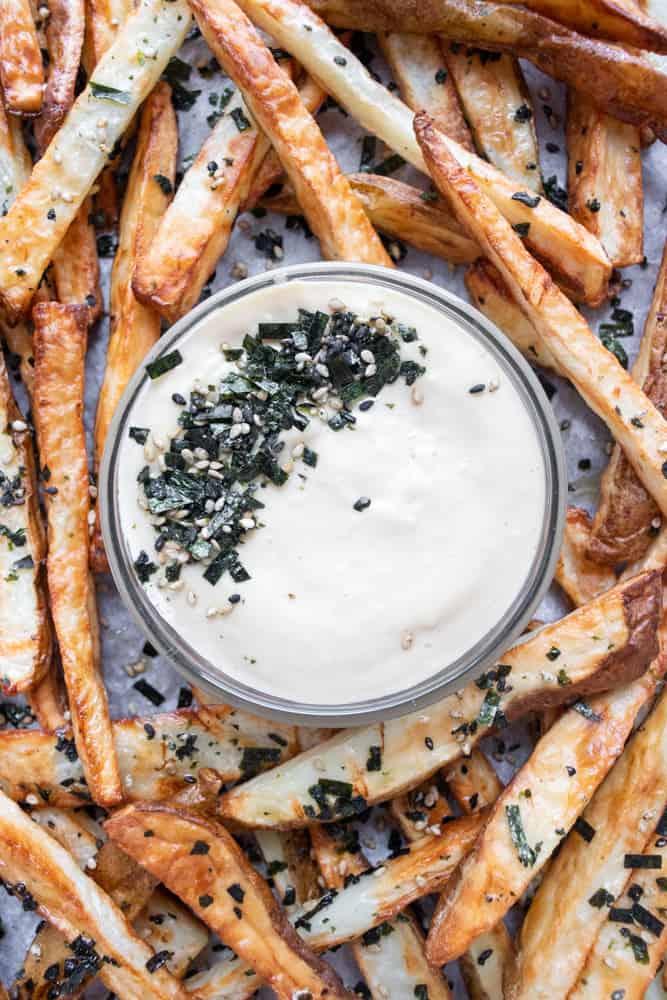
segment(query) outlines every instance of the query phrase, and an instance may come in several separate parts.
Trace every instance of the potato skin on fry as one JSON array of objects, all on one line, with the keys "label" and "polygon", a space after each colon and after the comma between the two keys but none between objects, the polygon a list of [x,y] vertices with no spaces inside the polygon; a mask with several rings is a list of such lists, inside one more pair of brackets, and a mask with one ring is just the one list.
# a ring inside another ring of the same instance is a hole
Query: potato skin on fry
[{"label": "potato skin on fry", "polygon": [[568,596],[575,608],[595,599],[600,594],[614,586],[617,577],[613,571],[592,561],[587,554],[591,535],[591,517],[585,510],[575,507],[568,507],[563,542],[555,573],[555,579]]},{"label": "potato skin on fry", "polygon": [[123,794],[114,747],[106,692],[99,665],[99,641],[94,588],[88,569],[89,515],[90,507],[89,478],[83,422],[84,356],[86,343],[88,311],[84,306],[69,306],[51,302],[38,304],[33,311],[35,327],[35,375],[34,412],[38,435],[40,467],[48,470],[46,491],[49,545],[47,572],[52,611],[69,698],[76,743],[92,796],[99,804],[112,805],[121,801]]},{"label": "potato skin on fry", "polygon": [[[302,990],[310,993],[313,999],[352,1000],[354,995],[345,990],[334,971],[308,949],[289,923],[265,882],[256,872],[225,828],[196,814],[164,805],[145,803],[127,807],[116,813],[105,825],[108,835],[126,852],[150,871],[189,906],[242,958],[250,962],[256,971],[282,1000],[290,1000]],[[206,853],[199,853],[194,847],[200,841],[208,846]]]},{"label": "potato skin on fry", "polygon": [[84,0],[51,0],[49,7],[49,17],[46,33],[49,56],[48,77],[40,116],[35,122],[35,136],[39,150],[43,152],[59,127],[74,101],[75,86],[83,47],[85,22]]}]

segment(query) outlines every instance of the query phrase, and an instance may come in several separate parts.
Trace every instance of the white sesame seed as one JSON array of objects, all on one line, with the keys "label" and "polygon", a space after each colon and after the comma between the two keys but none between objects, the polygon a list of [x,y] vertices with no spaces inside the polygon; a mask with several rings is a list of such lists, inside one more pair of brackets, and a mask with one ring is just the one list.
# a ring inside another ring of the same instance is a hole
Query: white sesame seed
[{"label": "white sesame seed", "polygon": [[39,943],[35,942],[29,947],[30,954],[37,958],[41,957],[42,953],[42,949]]},{"label": "white sesame seed", "polygon": [[319,388],[312,393],[312,398],[317,402],[324,400],[327,396],[329,391],[327,387],[325,386]]},{"label": "white sesame seed", "polygon": [[370,377],[376,374],[377,370],[377,366],[374,364],[368,364],[365,370],[365,377]]},{"label": "white sesame seed", "polygon": [[209,607],[206,611],[206,618],[211,619],[217,616],[220,610],[214,607]]},{"label": "white sesame seed", "polygon": [[92,499],[96,499],[98,495],[98,489],[96,485],[90,484],[89,487],[89,495]]},{"label": "white sesame seed", "polygon": [[26,795],[26,803],[32,806],[36,806],[39,804],[39,800],[37,796],[33,794]]},{"label": "white sesame seed", "polygon": [[376,877],[380,877],[384,874],[386,870],[385,866],[380,866],[373,871],[373,876]]},{"label": "white sesame seed", "polygon": [[194,591],[189,591],[186,599],[189,606],[194,607],[197,603],[198,598]]},{"label": "white sesame seed", "polygon": [[294,459],[298,459],[303,456],[305,445],[301,442],[293,447],[291,454]]},{"label": "white sesame seed", "polygon": [[13,430],[19,432],[26,431],[28,428],[26,423],[23,420],[17,419],[12,422],[11,426]]},{"label": "white sesame seed", "polygon": [[421,887],[426,886],[427,882],[426,878],[422,875],[418,874],[415,878],[415,882],[417,886]]},{"label": "white sesame seed", "polygon": [[375,361],[375,357],[372,351],[368,349],[361,350],[361,360],[368,364],[373,364]]},{"label": "white sesame seed", "polygon": [[87,517],[87,522],[89,526],[94,525],[96,521],[96,514],[95,510],[89,510]]},{"label": "white sesame seed", "polygon": [[338,298],[332,298],[328,304],[330,311],[334,313],[341,312],[346,310],[346,305]]},{"label": "white sesame seed", "polygon": [[234,423],[239,423],[243,422],[243,415],[242,410],[238,407],[234,407],[232,414],[232,419]]},{"label": "white sesame seed", "polygon": [[408,631],[404,631],[401,636],[401,647],[405,650],[410,649],[412,645],[414,640],[414,636],[412,632]]},{"label": "white sesame seed", "polygon": [[144,457],[146,461],[151,462],[155,460],[156,456],[156,450],[154,446],[150,437],[146,441],[143,449],[144,453]]},{"label": "white sesame seed", "polygon": [[234,440],[243,435],[242,424],[238,423],[233,425],[231,429],[229,434],[230,440]]},{"label": "white sesame seed", "polygon": [[419,406],[423,404],[424,400],[424,395],[421,389],[415,385],[412,388],[411,393],[411,397],[413,404]]},{"label": "white sesame seed", "polygon": [[255,523],[254,519],[250,518],[242,518],[239,523],[242,528],[247,531],[251,530],[255,527]]},{"label": "white sesame seed", "polygon": [[316,366],[316,372],[324,378],[328,378],[329,374],[329,369],[325,364],[319,363]]},{"label": "white sesame seed", "polygon": [[667,442],[661,442],[658,446],[658,451],[661,453],[667,453]]}]

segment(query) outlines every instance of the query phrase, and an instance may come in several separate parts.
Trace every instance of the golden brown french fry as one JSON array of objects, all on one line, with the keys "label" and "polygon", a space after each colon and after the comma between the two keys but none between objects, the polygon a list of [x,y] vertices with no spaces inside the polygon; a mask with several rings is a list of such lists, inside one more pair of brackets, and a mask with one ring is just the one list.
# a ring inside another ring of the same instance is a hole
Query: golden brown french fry
[{"label": "golden brown french fry", "polygon": [[91,794],[99,804],[112,805],[122,800],[122,790],[114,746],[106,692],[97,661],[95,627],[89,607],[94,603],[94,589],[88,569],[89,515],[90,507],[89,480],[83,423],[84,356],[86,339],[87,311],[85,307],[40,302],[34,309],[35,335],[35,386],[34,407],[42,472],[47,469],[47,505],[49,544],[47,568],[51,606],[68,692],[76,743]]},{"label": "golden brown french fry", "polygon": [[[487,52],[442,40],[442,48],[447,67],[453,79],[479,154],[500,169],[506,176],[530,190],[542,190],[542,181],[539,163],[539,153],[531,98],[518,61],[508,54]],[[433,116],[437,127],[443,131],[437,118]],[[415,112],[422,109],[413,105]]]},{"label": "golden brown french fry", "polygon": [[[373,225],[381,232],[404,241],[415,248],[434,255],[455,264],[472,262],[479,256],[480,250],[454,219],[442,199],[428,192],[426,197],[419,189],[390,177],[366,173],[348,174],[350,183]],[[286,184],[282,191],[273,197],[264,199],[263,204],[271,210],[289,215],[301,213],[299,204],[291,188]]]},{"label": "golden brown french fry", "polygon": [[44,75],[41,51],[29,0],[0,0],[0,79],[4,93],[5,106],[8,111],[18,114],[35,114],[41,110],[44,85]]},{"label": "golden brown french fry", "polygon": [[102,57],[114,42],[119,30],[132,10],[133,6],[131,0],[85,0],[86,6],[86,35],[84,51],[84,66],[89,77]]},{"label": "golden brown french fry", "polygon": [[[551,864],[531,904],[520,932],[516,963],[511,967],[507,983],[507,996],[512,1000],[555,1000],[569,997],[590,951],[609,916],[609,908],[626,885],[630,869],[625,866],[626,857],[642,853],[651,840],[664,810],[667,790],[667,698],[662,695],[651,713],[628,743],[623,753],[583,813],[580,825],[571,832],[558,855]],[[570,747],[564,743],[566,759],[560,766],[569,763]],[[529,802],[521,810],[531,809]]]},{"label": "golden brown french fry", "polygon": [[103,302],[100,284],[100,271],[95,232],[89,220],[91,209],[91,199],[87,198],[68,229],[53,257],[53,273],[58,301],[64,304],[85,306],[88,313],[88,322],[91,326],[101,315]]},{"label": "golden brown french fry", "polygon": [[[667,32],[658,20],[646,15],[637,4],[624,2],[620,0],[522,0],[527,8],[568,26],[586,35],[608,39],[628,45],[659,52],[667,52]],[[504,0],[509,3],[518,3],[520,0]]]},{"label": "golden brown french fry", "polygon": [[32,687],[39,682],[47,670],[52,653],[52,640],[47,608],[44,562],[46,554],[46,539],[40,510],[31,430],[23,418],[12,393],[3,358],[0,353],[0,557],[0,692],[12,695]]},{"label": "golden brown french fry", "polygon": [[596,697],[589,702],[579,701],[562,715],[541,739],[527,762],[516,774],[495,804],[483,832],[442,893],[431,926],[427,942],[427,955],[432,962],[443,964],[462,954],[476,937],[496,925],[539,872],[557,846],[573,825],[621,753],[638,712],[649,700],[665,667],[657,659],[644,676],[627,686]]},{"label": "golden brown french fry", "polygon": [[40,682],[29,691],[28,698],[31,708],[37,719],[41,728],[47,732],[52,732],[66,724],[65,713],[67,706],[63,680],[58,657],[54,651],[46,672]]},{"label": "golden brown french fry", "polygon": [[152,894],[145,909],[133,924],[139,936],[157,953],[166,951],[170,956],[166,965],[170,972],[180,980],[184,977],[192,963],[208,944],[209,938],[208,929],[178,900],[171,894],[159,888]]},{"label": "golden brown french fry", "polygon": [[137,937],[121,910],[93,880],[81,872],[71,855],[24,813],[17,805],[0,793],[0,873],[11,891],[24,900],[36,900],[43,915],[69,940],[72,958],[88,958],[87,969],[96,970],[107,987],[128,1000],[144,1000],[149,997],[159,1000],[185,1000],[187,993],[154,955],[149,947]]},{"label": "golden brown french fry", "polygon": [[[114,743],[127,799],[174,800],[190,787],[195,788],[193,777],[204,786],[209,780],[217,795],[223,783],[242,780],[269,766],[274,766],[294,755],[297,749],[295,728],[266,721],[222,705],[217,705],[112,722]],[[0,788],[15,800],[25,802],[28,797],[46,795],[51,805],[71,808],[90,800],[81,763],[76,753],[69,730],[62,730],[54,735],[33,730],[0,732]]]},{"label": "golden brown french fry", "polygon": [[[120,225],[119,242],[112,269],[110,298],[111,326],[104,377],[98,401],[95,424],[95,463],[99,468],[109,427],[117,405],[130,378],[160,335],[160,318],[157,312],[137,300],[132,289],[132,278],[135,262],[146,253],[170,201],[175,182],[178,136],[176,117],[171,102],[171,88],[165,83],[159,83],[142,108],[136,149],[124,199]],[[91,542],[91,566],[95,572],[109,571],[104,549],[98,507],[94,533]]]},{"label": "golden brown french fry", "polygon": [[236,93],[226,107],[226,114],[219,120],[186,173],[175,197],[158,227],[153,240],[135,260],[133,288],[137,298],[172,322],[195,305],[205,284],[227,246],[240,203],[245,196],[252,176],[270,147],[268,140],[252,125],[240,132],[235,120],[246,121],[248,113],[240,93]]},{"label": "golden brown french fry", "polygon": [[107,833],[117,844],[178,896],[228,944],[238,956],[248,962],[282,1000],[289,1000],[305,991],[315,1000],[323,998],[353,1000],[332,969],[305,946],[289,923],[264,881],[260,878],[225,828],[188,811],[144,803],[128,807],[116,813],[106,824]]},{"label": "golden brown french fry", "polygon": [[406,7],[403,0],[308,0],[310,7],[333,25],[368,31],[400,31],[443,34],[447,39],[494,51],[504,51],[533,62],[546,73],[593,97],[598,105],[613,116],[637,125],[654,125],[659,136],[664,133],[667,122],[667,99],[664,70],[647,59],[644,53],[581,35],[522,6],[478,0],[426,0]]},{"label": "golden brown french fry", "polygon": [[267,866],[267,872],[273,883],[273,887],[287,911],[296,904],[302,904],[319,896],[321,891],[317,866],[311,855],[310,840],[306,831],[279,831],[266,830],[257,832],[256,839]]},{"label": "golden brown french fry", "polygon": [[[0,220],[0,296],[12,320],[26,313],[44,271],[102,169],[116,141],[122,136],[143,100],[153,88],[171,56],[175,53],[187,33],[191,20],[186,0],[141,0],[137,9],[127,20],[113,43],[95,69],[93,77],[75,103],[7,215]],[[155,49],[155,58],[145,58],[143,52]]]},{"label": "golden brown french fry", "polygon": [[615,585],[616,579],[615,573],[609,568],[592,561],[588,555],[591,536],[591,519],[589,514],[581,508],[568,507],[563,542],[555,573],[555,579],[567,595],[575,607],[583,605]]},{"label": "golden brown french fry", "polygon": [[[413,130],[413,115],[409,108],[373,78],[360,61],[340,42],[329,28],[300,0],[240,0],[240,4],[253,19],[295,57],[364,128],[383,139],[386,144],[419,169],[428,172]],[[578,297],[589,304],[599,304],[606,296],[611,267],[598,240],[544,198],[533,209],[514,196],[518,193],[516,183],[477,156],[447,138],[448,147],[460,163],[482,187],[510,223],[527,228],[527,244]],[[396,30],[409,30],[401,18]]]},{"label": "golden brown french fry", "polygon": [[46,35],[49,57],[47,80],[40,114],[35,123],[35,136],[39,149],[43,151],[48,145],[74,101],[75,85],[83,46],[85,22],[84,0],[51,0]]},{"label": "golden brown french fry", "polygon": [[437,185],[448,196],[461,224],[468,226],[489,259],[496,265],[522,309],[535,327],[544,343],[590,407],[602,418],[624,449],[636,472],[663,512],[667,514],[667,467],[664,460],[667,447],[667,422],[613,355],[602,346],[578,311],[524,246],[521,239],[450,153],[444,137],[434,128],[427,115],[419,114],[415,120],[415,130]]},{"label": "golden brown french fry", "polygon": [[[282,71],[248,19],[232,0],[193,0],[193,10],[203,34],[221,65],[241,90],[253,117],[275,148],[292,183],[309,226],[319,239],[323,256],[328,259],[340,259],[392,266],[391,261],[345,177],[341,172],[315,121],[303,105],[296,87]],[[237,119],[239,131],[246,129],[249,122]]]},{"label": "golden brown french fry", "polygon": [[[661,574],[656,572],[628,581],[513,647],[503,655],[504,672],[492,671],[486,678],[491,687],[485,691],[475,682],[430,707],[392,721],[342,731],[322,745],[305,752],[270,772],[227,792],[218,803],[221,816],[250,827],[286,827],[309,825],[321,817],[331,821],[357,814],[371,804],[396,797],[471,750],[481,737],[490,731],[490,723],[479,721],[481,709],[492,722],[498,712],[510,720],[534,711],[562,704],[591,692],[621,684],[643,671],[658,652],[657,635],[662,594]],[[363,764],[381,749],[381,770],[364,770]],[[559,683],[558,673],[562,668],[572,684]],[[560,650],[558,670],[553,669],[553,649]],[[331,779],[341,793],[328,791]]]},{"label": "golden brown french fry", "polygon": [[568,204],[570,213],[600,240],[614,266],[620,268],[641,262],[643,258],[643,194],[640,135],[638,127],[616,120],[595,107],[585,93],[569,91],[567,125],[568,165]]},{"label": "golden brown french fry", "polygon": [[[248,194],[239,208],[240,212],[249,211],[254,208],[270,187],[284,178],[284,169],[276,150],[271,148],[266,154],[261,164],[252,177]],[[314,117],[328,95],[323,89],[311,76],[305,75],[298,83],[299,95],[305,107]],[[345,45],[349,44],[351,33],[344,33],[340,36]]]},{"label": "golden brown french fry", "polygon": [[480,258],[466,270],[465,281],[472,303],[499,328],[525,356],[529,361],[562,376],[562,370],[539,335],[535,327],[521,309],[497,268],[486,259]]},{"label": "golden brown french fry", "polygon": [[[660,511],[654,499],[637,477],[625,453],[616,445],[602,479],[599,506],[593,524],[589,553],[595,561],[613,565],[623,561],[640,559],[647,551],[660,525]],[[663,357],[667,348],[667,248],[666,244],[649,314],[646,321],[639,352],[632,371],[633,377],[658,409],[664,414],[667,405],[667,380],[663,367]]]},{"label": "golden brown french fry", "polygon": [[439,129],[469,150],[474,150],[471,134],[462,110],[457,90],[451,77],[439,43],[436,37],[427,35],[406,34],[395,32],[377,34],[381,50],[391,69],[393,77],[398,84],[403,101],[413,110],[428,110],[436,122]]}]

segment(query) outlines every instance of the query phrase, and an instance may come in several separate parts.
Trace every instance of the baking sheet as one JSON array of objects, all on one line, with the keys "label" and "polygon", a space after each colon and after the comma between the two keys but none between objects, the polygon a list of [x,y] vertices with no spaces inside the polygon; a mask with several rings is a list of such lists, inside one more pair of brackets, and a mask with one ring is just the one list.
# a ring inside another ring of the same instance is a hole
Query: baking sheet
[{"label": "baking sheet", "polygon": [[[100,578],[98,588],[104,669],[114,717],[154,713],[154,707],[133,688],[130,673],[138,662],[145,666],[143,677],[166,696],[161,711],[175,707],[183,681],[162,657],[151,658],[141,655],[145,639],[123,608],[110,577]],[[610,438],[605,426],[588,410],[571,387],[555,377],[548,377],[556,391],[551,402],[560,425],[566,452],[571,503],[594,510],[600,476],[608,457]],[[635,314],[635,337],[622,340],[632,362],[647,313],[667,231],[667,147],[657,143],[644,153],[645,231],[645,265],[626,269],[622,275],[632,283],[622,294],[622,306]],[[209,289],[214,292],[238,280],[239,271],[246,269],[249,277],[277,265],[255,247],[255,237],[269,226],[284,237],[284,264],[301,263],[320,259],[317,239],[307,238],[301,228],[287,228],[285,218],[269,215],[259,219],[247,214],[238,221],[225,256],[219,263]],[[200,38],[189,39],[180,56],[194,67],[186,89],[200,92],[191,110],[179,112],[181,165],[186,167],[210,129],[207,121],[228,81],[217,70],[205,77],[196,66],[210,67],[210,53]],[[532,93],[540,142],[542,168],[545,179],[555,174],[564,186],[566,175],[563,132],[564,92],[560,86],[527,64],[524,69]],[[36,922],[32,915],[23,913],[16,901],[2,894],[0,898],[0,979],[9,986],[23,962]],[[363,132],[336,107],[322,111],[318,120],[344,170],[358,170]],[[105,363],[108,322],[106,315],[91,333],[88,352],[85,421],[90,435]],[[466,298],[462,270],[408,248],[400,270],[428,279]],[[501,754],[494,740],[487,740],[484,746],[505,782],[531,749],[528,729],[515,727],[504,736],[508,750]],[[366,851],[375,860],[383,856],[387,832],[382,829],[384,813],[378,811],[361,834]],[[344,948],[330,958],[351,987],[361,978]],[[545,620],[553,620],[567,610],[558,592],[550,592],[538,614]],[[455,967],[446,969],[457,1000],[467,997]],[[586,314],[595,331],[609,313],[611,306]],[[377,54],[371,68],[387,83],[391,75]],[[425,186],[425,181],[410,168],[404,168],[396,176]],[[101,260],[106,304],[111,258]],[[104,997],[107,991],[96,984],[86,996]],[[651,992],[652,1000],[667,996],[657,984]],[[581,459],[590,459],[590,469],[583,472],[577,467]],[[559,146],[559,152],[546,153],[545,142]],[[513,926],[520,918],[521,906],[509,918]],[[382,159],[382,146],[378,141],[377,159]],[[370,50],[375,51],[372,39],[365,39]]]}]

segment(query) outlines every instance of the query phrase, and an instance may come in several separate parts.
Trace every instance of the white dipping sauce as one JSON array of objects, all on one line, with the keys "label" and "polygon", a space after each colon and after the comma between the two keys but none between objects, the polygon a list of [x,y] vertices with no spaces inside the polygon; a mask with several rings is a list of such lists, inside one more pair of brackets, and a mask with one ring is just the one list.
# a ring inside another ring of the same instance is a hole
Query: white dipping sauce
[{"label": "white dipping sauce", "polygon": [[[195,378],[212,385],[232,367],[221,354],[221,343],[236,346],[262,322],[294,321],[298,308],[328,311],[328,302],[338,298],[353,312],[369,317],[382,311],[417,329],[419,342],[401,345],[401,359],[415,359],[427,367],[412,391],[402,378],[384,387],[367,413],[355,406],[356,428],[335,433],[316,417],[304,432],[287,431],[280,464],[286,463],[295,444],[303,442],[319,454],[316,469],[297,461],[286,485],[256,490],[266,508],[258,513],[266,527],[250,532],[238,553],[252,579],[238,585],[226,573],[214,587],[203,578],[201,564],[185,565],[182,590],[159,589],[155,573],[145,587],[157,610],[197,652],[228,675],[256,689],[302,703],[341,704],[377,697],[413,686],[455,661],[501,620],[525,584],[539,545],[545,510],[545,466],[535,427],[515,387],[483,344],[435,309],[398,292],[369,284],[295,281],[260,290],[205,317],[177,344],[185,363],[141,389],[126,426],[150,427],[159,440],[174,434],[180,409],[170,398],[175,391],[187,397]],[[138,504],[137,474],[145,464],[143,448],[126,435],[119,451],[121,521],[132,559],[143,549],[154,559],[155,530]],[[243,599],[225,617],[207,617],[207,609],[228,607],[227,597],[238,592]],[[471,386],[498,382],[496,391],[470,394]],[[352,506],[362,495],[371,499],[371,507],[359,513]],[[198,597],[194,606],[187,602],[188,591]]]}]

